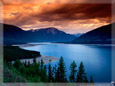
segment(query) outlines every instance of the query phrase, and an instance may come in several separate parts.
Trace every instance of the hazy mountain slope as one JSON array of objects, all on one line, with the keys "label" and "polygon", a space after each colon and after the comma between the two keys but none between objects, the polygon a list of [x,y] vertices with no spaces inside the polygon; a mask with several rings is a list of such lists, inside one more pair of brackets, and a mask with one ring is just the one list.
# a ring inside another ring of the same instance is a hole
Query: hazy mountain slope
[{"label": "hazy mountain slope", "polygon": [[[112,24],[108,24],[110,25],[103,26],[88,32],[84,34],[78,38],[76,38],[76,39],[71,42],[73,43],[86,44],[110,44],[111,42],[111,37],[112,33],[111,35],[112,29]],[[114,22],[113,24],[115,24]]]},{"label": "hazy mountain slope", "polygon": [[73,35],[77,38],[81,36],[82,35],[84,34],[82,33],[78,33],[74,34],[71,35]]}]

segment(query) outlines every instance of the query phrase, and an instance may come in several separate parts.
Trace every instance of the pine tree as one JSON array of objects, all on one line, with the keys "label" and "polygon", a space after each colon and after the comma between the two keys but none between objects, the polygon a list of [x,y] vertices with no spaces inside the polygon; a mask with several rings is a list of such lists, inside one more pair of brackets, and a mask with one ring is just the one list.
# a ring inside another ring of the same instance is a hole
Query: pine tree
[{"label": "pine tree", "polygon": [[28,61],[27,65],[29,68],[30,64],[30,61]]},{"label": "pine tree", "polygon": [[71,73],[69,78],[71,82],[75,82],[75,78],[77,70],[76,69],[77,65],[76,65],[75,61],[73,61],[70,66],[70,69]]},{"label": "pine tree", "polygon": [[56,77],[58,77],[57,74],[58,76],[57,71],[57,65],[55,64],[53,71],[54,75],[53,73],[54,77],[54,82],[57,82],[58,78]]},{"label": "pine tree", "polygon": [[57,68],[56,63],[54,67],[53,66],[52,74],[53,78],[52,82],[56,82],[56,72]]},{"label": "pine tree", "polygon": [[84,76],[84,78],[83,82],[88,83],[88,81],[87,76]]},{"label": "pine tree", "polygon": [[41,74],[41,79],[43,82],[47,82],[48,80],[47,72],[47,68],[45,64],[42,68],[41,66],[41,71],[40,76]]},{"label": "pine tree", "polygon": [[90,78],[90,83],[94,83],[92,74]]},{"label": "pine tree", "polygon": [[60,82],[60,71],[59,67],[58,67],[55,73],[55,82]]},{"label": "pine tree", "polygon": [[37,64],[36,57],[35,59],[34,57],[33,62],[34,65]]},{"label": "pine tree", "polygon": [[24,66],[27,67],[27,61],[25,59]]},{"label": "pine tree", "polygon": [[10,60],[8,63],[7,61],[8,65],[9,66],[13,65],[12,64]]},{"label": "pine tree", "polygon": [[66,82],[67,81],[66,76],[66,70],[64,61],[63,57],[61,57],[58,64],[57,75],[58,82]]},{"label": "pine tree", "polygon": [[19,59],[15,59],[17,60],[14,62],[14,67],[18,70],[22,64],[21,63]]},{"label": "pine tree", "polygon": [[47,71],[47,68],[45,64],[44,67],[44,71]]},{"label": "pine tree", "polygon": [[52,73],[52,69],[50,64],[49,62],[48,71],[48,82],[52,82],[52,77],[53,79]]},{"label": "pine tree", "polygon": [[42,59],[41,58],[41,66],[42,68],[44,63]]},{"label": "pine tree", "polygon": [[84,82],[84,81],[86,77],[85,76],[86,74],[84,68],[83,62],[81,62],[79,68],[77,75],[77,80],[75,81],[80,82]]}]

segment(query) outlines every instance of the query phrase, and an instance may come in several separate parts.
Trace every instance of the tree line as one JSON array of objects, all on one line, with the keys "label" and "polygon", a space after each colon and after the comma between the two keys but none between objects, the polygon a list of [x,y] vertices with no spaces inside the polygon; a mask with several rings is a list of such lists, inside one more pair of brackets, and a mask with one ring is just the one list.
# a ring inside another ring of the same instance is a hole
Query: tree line
[{"label": "tree line", "polygon": [[13,61],[17,59],[24,59],[33,58],[41,56],[40,52],[32,51],[22,49],[17,46],[4,46],[4,60],[8,62],[9,61]]},{"label": "tree line", "polygon": [[[50,62],[48,66],[44,65],[44,63],[42,59],[41,62],[37,62],[35,57],[33,60],[33,64],[30,64],[29,60],[28,62],[26,61],[23,63],[21,63],[19,59],[16,59],[13,65],[11,62],[6,63],[8,62],[5,62],[5,66],[6,64],[8,68],[14,73],[18,75],[23,77],[24,78],[29,82],[55,82],[53,83],[58,82],[65,82],[69,83],[67,82],[84,83],[93,83],[94,81],[93,82],[93,78],[91,75],[90,80],[87,79],[87,75],[84,68],[83,62],[80,63],[78,70],[77,69],[77,65],[75,61],[73,61],[70,65],[70,74],[68,78],[66,74],[66,71],[67,73],[66,68],[63,57],[62,56],[59,60],[58,64],[54,65],[56,66],[51,66],[51,64]],[[51,60],[50,61],[51,63]]]}]

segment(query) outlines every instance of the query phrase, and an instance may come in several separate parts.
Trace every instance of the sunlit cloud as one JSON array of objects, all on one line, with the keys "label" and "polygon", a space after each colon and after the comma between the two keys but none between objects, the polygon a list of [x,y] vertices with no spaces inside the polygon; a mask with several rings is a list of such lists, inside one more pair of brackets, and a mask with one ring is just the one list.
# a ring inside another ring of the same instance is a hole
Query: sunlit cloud
[{"label": "sunlit cloud", "polygon": [[25,3],[23,4],[27,3],[26,4],[28,3],[35,4],[46,4],[53,3],[58,4],[62,4],[75,3],[112,3],[113,0],[0,0],[1,1],[3,1],[1,2],[7,5],[8,4],[20,4]]},{"label": "sunlit cloud", "polygon": [[[4,23],[11,24],[15,25],[25,30],[33,29],[37,29],[51,27],[55,27],[68,33],[83,33],[91,30],[104,25],[111,23],[111,4],[68,4],[50,3],[44,3],[34,4],[36,3],[30,4],[20,4],[18,3],[23,3],[19,1],[17,4],[8,4],[4,5]],[[55,2],[56,2],[56,0],[52,0]],[[9,3],[11,2],[6,2]],[[43,2],[45,2],[44,0]]]}]

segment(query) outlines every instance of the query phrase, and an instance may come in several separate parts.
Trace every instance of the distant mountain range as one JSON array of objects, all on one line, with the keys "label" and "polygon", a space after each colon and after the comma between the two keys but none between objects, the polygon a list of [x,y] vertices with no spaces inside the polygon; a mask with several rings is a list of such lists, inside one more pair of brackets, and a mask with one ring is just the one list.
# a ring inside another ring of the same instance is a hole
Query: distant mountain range
[{"label": "distant mountain range", "polygon": [[59,42],[66,43],[83,44],[110,44],[112,40],[113,42],[115,39],[115,35],[113,38],[112,35],[112,25],[115,26],[115,23],[107,25],[106,25],[93,30],[83,34],[68,34],[53,27],[45,28],[34,30],[29,30],[27,31],[23,30],[20,28],[13,25],[3,24],[4,28],[4,43],[5,45],[10,44],[16,44],[32,42]]},{"label": "distant mountain range", "polygon": [[81,44],[111,44],[111,43],[114,39],[114,37],[112,37],[112,25],[114,25],[115,27],[115,23],[107,25],[106,25],[93,30],[86,33],[77,38],[70,43]]},{"label": "distant mountain range", "polygon": [[37,30],[31,30],[27,31],[23,30],[20,28],[13,25],[3,24],[4,32],[4,44],[11,44],[20,43],[35,42],[69,42],[75,39],[76,37],[70,34],[68,34],[53,27],[39,29]]},{"label": "distant mountain range", "polygon": [[82,35],[84,34],[82,33],[78,33],[74,34],[71,35],[73,35],[77,38],[81,36]]}]

